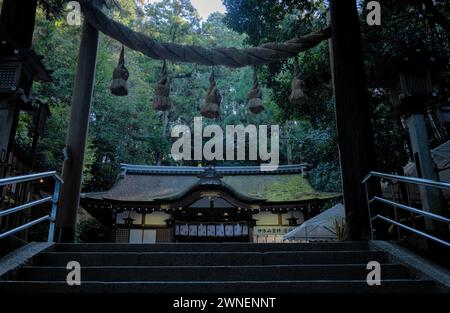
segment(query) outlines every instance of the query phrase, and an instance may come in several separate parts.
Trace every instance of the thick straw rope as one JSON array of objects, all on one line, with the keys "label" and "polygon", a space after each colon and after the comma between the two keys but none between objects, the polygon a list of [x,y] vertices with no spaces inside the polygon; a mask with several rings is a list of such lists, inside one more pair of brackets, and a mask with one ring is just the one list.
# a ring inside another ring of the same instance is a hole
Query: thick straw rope
[{"label": "thick straw rope", "polygon": [[324,40],[328,39],[332,33],[330,28],[317,31],[301,37],[297,37],[281,43],[267,43],[257,47],[252,47],[240,49],[234,48],[208,48],[192,45],[184,45],[169,43],[162,43],[148,36],[132,30],[120,23],[113,20],[103,13],[101,9],[94,5],[90,1],[86,0],[82,6],[83,13],[91,25],[108,36],[115,39],[131,49],[142,52],[145,55],[154,59],[164,59],[176,62],[194,63],[202,65],[220,65],[231,67],[255,66],[294,57],[300,52],[307,50],[317,45]]}]

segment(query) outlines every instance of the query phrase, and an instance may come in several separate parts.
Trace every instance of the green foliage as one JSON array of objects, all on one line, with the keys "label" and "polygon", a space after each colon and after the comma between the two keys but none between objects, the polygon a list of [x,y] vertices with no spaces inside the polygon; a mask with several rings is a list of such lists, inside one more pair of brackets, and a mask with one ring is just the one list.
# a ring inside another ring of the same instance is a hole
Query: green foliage
[{"label": "green foliage", "polygon": [[69,2],[66,0],[39,0],[38,2],[39,6],[45,13],[47,19],[54,18],[58,17],[62,12],[65,6],[66,2]]},{"label": "green foliage", "polygon": [[[419,44],[424,44],[428,49],[433,50],[436,54],[448,58],[450,54],[450,29],[443,28],[443,24],[437,22],[437,14],[445,16],[447,20],[447,25],[450,25],[448,17],[450,16],[450,2],[443,0],[433,1],[413,0],[404,2],[389,0],[380,1],[382,10],[383,22],[380,26],[372,27],[368,26],[367,23],[361,23],[364,52],[367,56],[366,63],[369,87],[386,87],[391,82],[387,79],[390,75],[390,68],[393,59],[402,54],[409,48],[415,48]],[[449,69],[444,67],[435,79],[440,85],[439,89],[448,89],[449,83]],[[436,8],[438,13],[432,15],[430,11],[432,7]],[[360,18],[363,22],[364,15]],[[426,3],[425,9],[422,5]],[[435,3],[430,5],[430,2]]]},{"label": "green foliage", "polygon": [[110,232],[107,228],[103,226],[93,219],[89,219],[81,222],[77,224],[76,229],[75,242],[80,243],[95,243],[106,242],[110,241],[111,236]]},{"label": "green foliage", "polygon": [[[60,102],[57,102],[52,105],[52,116],[48,119],[45,131],[39,142],[38,149],[38,163],[41,167],[55,170],[59,170],[63,160],[63,149],[65,145],[65,140],[66,130],[68,126],[69,107],[65,104]],[[58,129],[61,131],[56,131]]]},{"label": "green foliage", "polygon": [[334,192],[341,191],[341,177],[339,163],[335,160],[331,161],[325,161],[321,162],[311,170],[309,174],[309,178],[312,185],[314,185],[316,189],[323,191],[327,191]]},{"label": "green foliage", "polygon": [[295,0],[281,0],[277,1],[267,0],[224,0],[223,2],[227,9],[227,15],[225,21],[231,28],[240,33],[244,33],[248,35],[247,43],[254,45],[270,41],[280,41],[286,39],[290,39],[294,33],[299,36],[310,32],[312,24],[317,22],[318,18],[324,24],[324,19],[325,5],[323,1]]}]

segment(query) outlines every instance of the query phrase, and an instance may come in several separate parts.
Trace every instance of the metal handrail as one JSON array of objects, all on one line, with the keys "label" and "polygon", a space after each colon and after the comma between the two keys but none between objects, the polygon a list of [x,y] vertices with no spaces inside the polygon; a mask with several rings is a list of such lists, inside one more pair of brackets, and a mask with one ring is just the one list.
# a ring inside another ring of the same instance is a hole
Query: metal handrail
[{"label": "metal handrail", "polygon": [[405,205],[389,200],[380,197],[374,196],[370,201],[370,203],[377,201],[390,205],[421,215],[428,217],[432,219],[440,221],[446,223],[450,223],[450,219],[430,212],[425,211]]},{"label": "metal handrail", "polygon": [[450,226],[450,219],[446,217],[433,213],[422,210],[376,196],[369,199],[368,188],[367,183],[371,177],[377,177],[424,186],[442,189],[450,189],[450,183],[437,182],[432,180],[420,178],[402,176],[377,172],[370,172],[362,181],[365,185],[366,198],[368,206],[371,236],[373,240],[373,227],[372,222],[377,219],[379,219],[402,228],[429,239],[450,248],[450,242],[441,239],[401,223],[379,214],[372,218],[371,208],[371,204],[376,201],[389,205],[395,208],[399,208],[407,211],[421,215],[434,220],[449,224]]},{"label": "metal handrail", "polygon": [[373,218],[375,219],[380,219],[400,227],[427,238],[437,242],[445,246],[450,247],[450,243],[421,231],[415,229],[409,226],[405,225],[381,215],[378,215]]},{"label": "metal handrail", "polygon": [[4,238],[13,234],[19,232],[37,224],[45,221],[50,220],[51,222],[51,219],[49,215],[46,215],[44,216],[32,221],[5,232],[1,234],[0,235],[0,239]]},{"label": "metal handrail", "polygon": [[48,202],[52,200],[52,197],[46,197],[41,199],[23,204],[16,207],[12,208],[2,211],[0,211],[0,217],[4,216],[20,211],[24,210],[24,209],[39,205],[43,203],[44,203]]},{"label": "metal handrail", "polygon": [[49,177],[54,177],[57,181],[58,179],[61,183],[63,182],[59,175],[54,171],[48,171],[50,172],[38,173],[30,174],[26,175],[11,177],[4,178],[0,179],[0,186],[8,185],[10,184],[26,182]]},{"label": "metal handrail", "polygon": [[384,178],[397,181],[419,185],[420,185],[442,189],[446,189],[450,190],[450,183],[439,182],[427,179],[412,177],[408,177],[391,174],[382,173],[378,172],[374,172],[372,171],[364,178],[362,182],[365,183],[371,178],[374,177]]},{"label": "metal handrail", "polygon": [[49,214],[7,231],[0,234],[0,239],[7,237],[13,234],[29,228],[30,227],[45,221],[50,221],[48,237],[48,242],[53,242],[54,238],[55,226],[59,196],[60,191],[63,180],[57,175],[56,171],[49,171],[51,172],[37,173],[13,177],[4,178],[0,179],[0,186],[28,182],[40,179],[51,177],[55,179],[54,191],[52,195],[44,198],[26,203],[0,212],[0,217],[24,210],[25,209],[34,207],[47,202],[51,202],[52,206],[50,214]]}]

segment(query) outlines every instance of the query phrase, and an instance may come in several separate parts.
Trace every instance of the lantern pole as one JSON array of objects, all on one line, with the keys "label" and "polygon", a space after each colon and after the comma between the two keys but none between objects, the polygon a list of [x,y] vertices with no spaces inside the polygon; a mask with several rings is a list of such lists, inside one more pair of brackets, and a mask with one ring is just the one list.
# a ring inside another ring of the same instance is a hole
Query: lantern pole
[{"label": "lantern pole", "polygon": [[[85,19],[82,30],[77,71],[72,99],[70,120],[65,149],[65,159],[63,165],[62,177],[64,182],[61,193],[60,209],[57,219],[57,234],[58,242],[73,242],[75,237],[75,229],[82,181],[82,177],[90,111],[95,75],[96,61],[98,45],[99,32]],[[96,0],[98,6],[102,2]]]},{"label": "lantern pole", "polygon": [[[437,175],[434,169],[433,162],[431,155],[424,114],[418,113],[413,113],[406,118],[406,122],[408,127],[411,144],[414,155],[413,158],[416,165],[417,177],[438,181]],[[428,212],[431,212],[437,214],[441,214],[440,193],[438,189],[423,186],[419,186],[419,191],[423,209]],[[425,219],[425,226],[427,230],[434,230],[432,219]]]},{"label": "lantern pole", "polygon": [[[425,119],[426,109],[433,97],[432,73],[438,71],[443,61],[425,47],[423,43],[419,43],[416,47],[409,49],[403,54],[395,58],[393,64],[394,68],[393,75],[394,79],[391,89],[391,99],[395,112],[404,115],[409,134],[412,155],[412,159],[416,166],[417,177],[437,181],[439,180],[431,155],[427,128]],[[438,189],[422,186],[418,186],[422,207],[425,211],[437,214],[441,214],[441,195]],[[428,231],[441,231],[443,224],[435,222],[428,218],[425,218],[425,226]]]}]

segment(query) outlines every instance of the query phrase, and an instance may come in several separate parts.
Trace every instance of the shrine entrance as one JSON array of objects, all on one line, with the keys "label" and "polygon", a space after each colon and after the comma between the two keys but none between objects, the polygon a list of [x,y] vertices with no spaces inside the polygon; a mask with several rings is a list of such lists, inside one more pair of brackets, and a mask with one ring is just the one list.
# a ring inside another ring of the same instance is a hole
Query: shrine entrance
[{"label": "shrine entrance", "polygon": [[247,211],[235,206],[223,198],[219,197],[209,196],[200,199],[184,209],[179,210],[174,213],[175,227],[175,240],[181,242],[227,242],[231,241],[244,242],[250,241],[249,232],[249,224],[252,217]]},{"label": "shrine entrance", "polygon": [[260,205],[263,200],[257,197],[250,197],[238,191],[230,185],[222,182],[222,176],[213,168],[206,168],[205,171],[198,176],[200,178],[196,184],[192,186],[188,192],[180,194],[169,200],[175,201],[169,205],[172,207],[178,207],[171,216],[174,222],[174,235],[175,241],[182,242],[227,242],[231,241],[244,242],[250,241],[249,228],[252,219],[252,215],[259,212]]}]

